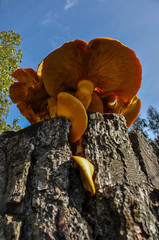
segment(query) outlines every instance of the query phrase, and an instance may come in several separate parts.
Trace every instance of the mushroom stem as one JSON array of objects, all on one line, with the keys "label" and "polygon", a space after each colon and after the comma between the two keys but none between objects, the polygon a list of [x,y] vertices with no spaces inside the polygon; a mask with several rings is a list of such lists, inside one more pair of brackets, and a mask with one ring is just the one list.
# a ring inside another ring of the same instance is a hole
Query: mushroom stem
[{"label": "mushroom stem", "polygon": [[51,119],[52,118],[56,116],[56,108],[57,100],[56,102],[55,98],[51,97],[49,97],[47,101],[48,103],[48,108],[50,115]]},{"label": "mushroom stem", "polygon": [[57,105],[56,112],[58,117],[65,117],[70,120],[72,124],[69,135],[69,139],[71,142],[75,142],[79,140],[84,133],[87,127],[87,121],[88,123],[86,111],[82,103],[75,97],[68,93],[64,92],[60,92],[57,97]]},{"label": "mushroom stem", "polygon": [[87,112],[99,112],[103,114],[103,103],[99,96],[98,97],[97,93],[93,92],[92,95],[92,100],[87,110]]},{"label": "mushroom stem", "polygon": [[90,104],[92,99],[92,95],[94,88],[94,87],[93,83],[89,80],[81,80],[78,84],[78,89],[75,96],[80,100],[85,108],[86,109],[88,108]]},{"label": "mushroom stem", "polygon": [[78,156],[84,157],[84,153],[83,144],[83,136],[81,136],[81,137],[76,143],[76,153],[74,153]]}]

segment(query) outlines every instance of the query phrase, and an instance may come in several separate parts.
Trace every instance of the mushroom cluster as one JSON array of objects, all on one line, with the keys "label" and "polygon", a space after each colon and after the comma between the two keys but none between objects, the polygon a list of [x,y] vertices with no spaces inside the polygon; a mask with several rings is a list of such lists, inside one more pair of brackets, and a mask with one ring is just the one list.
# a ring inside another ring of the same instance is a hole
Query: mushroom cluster
[{"label": "mushroom cluster", "polygon": [[87,125],[87,111],[106,113],[117,113],[125,116],[128,128],[135,121],[139,113],[141,105],[140,99],[136,95],[141,85],[142,73],[141,64],[134,51],[122,44],[117,40],[109,38],[96,38],[87,43],[82,40],[77,40],[68,42],[48,55],[38,66],[37,72],[30,68],[26,69],[19,69],[12,73],[12,76],[19,81],[14,83],[10,87],[9,91],[11,100],[16,104],[21,113],[31,124],[37,122],[55,117],[67,117],[72,123],[69,135],[69,139],[72,143],[78,141],[85,132]]}]

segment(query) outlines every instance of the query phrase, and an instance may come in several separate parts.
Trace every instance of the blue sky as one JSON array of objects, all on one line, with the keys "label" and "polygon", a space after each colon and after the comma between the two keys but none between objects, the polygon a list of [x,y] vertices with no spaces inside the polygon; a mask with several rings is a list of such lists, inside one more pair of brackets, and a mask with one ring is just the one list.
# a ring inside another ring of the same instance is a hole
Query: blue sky
[{"label": "blue sky", "polygon": [[[88,42],[92,39],[98,37],[108,37],[117,39],[135,51],[137,56],[141,61],[143,72],[143,77],[141,89],[139,90],[138,95],[141,99],[142,103],[141,113],[142,117],[146,117],[147,108],[152,105],[159,111],[159,0],[70,0],[0,0],[0,31],[6,31],[11,29],[22,36],[22,41],[21,45],[23,56],[20,68],[26,68],[31,67],[36,70],[39,63],[51,52],[66,42],[77,39],[81,39]],[[19,113],[14,105],[11,110],[10,121],[14,118],[20,117],[20,125],[24,127],[29,124]]]}]

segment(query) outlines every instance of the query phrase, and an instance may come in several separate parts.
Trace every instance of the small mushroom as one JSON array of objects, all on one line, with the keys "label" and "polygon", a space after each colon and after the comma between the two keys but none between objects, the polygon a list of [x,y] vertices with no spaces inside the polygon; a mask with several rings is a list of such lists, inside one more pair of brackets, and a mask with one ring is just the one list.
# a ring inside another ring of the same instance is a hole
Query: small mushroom
[{"label": "small mushroom", "polygon": [[12,73],[12,77],[13,77],[19,81],[14,83],[10,86],[9,92],[10,90],[10,96],[14,104],[15,103],[19,102],[23,102],[26,100],[28,93],[28,89],[32,87],[34,87],[39,84],[39,83],[38,79],[37,74],[33,69],[30,68],[26,69],[19,69],[15,71]]},{"label": "small mushroom", "polygon": [[[103,112],[106,113],[115,113],[123,115],[125,117],[127,126],[129,128],[133,123],[136,119],[140,111],[141,105],[141,101],[139,97],[135,96],[131,99],[129,101],[125,101],[118,97],[117,96],[116,100],[114,95],[109,95],[105,96],[100,96],[103,103]],[[95,103],[94,104],[95,106]]]},{"label": "small mushroom", "polygon": [[129,128],[133,123],[136,119],[140,111],[141,105],[141,101],[139,97],[135,96],[134,96],[126,107],[121,110],[120,114],[124,116],[126,120],[127,127]]},{"label": "small mushroom", "polygon": [[62,92],[58,94],[57,99],[57,109],[56,109],[58,118],[59,117],[65,117],[70,120],[72,124],[69,135],[69,139],[71,142],[75,142],[80,139],[80,138],[84,133],[87,126],[87,116],[86,111],[84,107],[80,101],[75,97],[70,94],[65,92]]},{"label": "small mushroom", "polygon": [[86,159],[82,157],[78,156],[72,156],[72,158],[75,162],[75,164],[79,170],[80,172],[81,177],[83,184],[84,187],[86,191],[89,191],[93,196],[95,193],[95,186],[93,180],[94,168],[92,164]]},{"label": "small mushroom", "polygon": [[10,86],[9,90],[9,94],[12,101],[17,104],[17,106],[23,116],[32,124],[37,122],[41,120],[45,120],[50,118],[50,115],[47,106],[47,100],[49,96],[44,88],[42,83],[37,74],[33,69],[29,68],[27,69],[19,69],[12,73],[12,76],[18,80],[19,81],[14,83]]}]

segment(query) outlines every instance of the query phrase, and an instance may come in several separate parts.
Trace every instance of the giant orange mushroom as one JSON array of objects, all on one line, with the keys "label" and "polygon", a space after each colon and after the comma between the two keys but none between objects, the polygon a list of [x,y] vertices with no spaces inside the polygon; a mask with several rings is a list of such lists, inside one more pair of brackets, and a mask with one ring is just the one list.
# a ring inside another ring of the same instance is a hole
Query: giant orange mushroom
[{"label": "giant orange mushroom", "polygon": [[[98,111],[102,113],[118,113],[123,115],[126,119],[127,126],[130,127],[137,117],[140,110],[141,103],[139,98],[136,95],[141,85],[142,73],[142,69],[139,60],[136,56],[135,52],[115,39],[107,38],[97,38],[92,40],[87,44],[85,41],[79,40],[68,42],[48,55],[39,65],[36,73],[33,69],[18,69],[11,75],[19,81],[10,86],[10,96],[13,102],[16,103],[20,111],[30,123],[33,123],[54,117],[67,117],[72,123],[69,136],[70,141],[75,142],[81,138],[85,131],[87,126],[87,116],[86,111]],[[77,161],[84,161],[83,158]]]},{"label": "giant orange mushroom", "polygon": [[[135,121],[140,109],[140,99],[133,101],[131,100],[136,96],[141,84],[142,72],[141,65],[134,51],[114,39],[106,38],[97,38],[87,43],[81,40],[77,40],[66,43],[60,48],[54,51],[45,58],[40,65],[40,72],[39,76],[43,79],[43,83],[46,90],[53,100],[57,98],[58,93],[62,91],[72,92],[83,104],[86,110],[92,111],[96,110],[94,105],[93,109],[90,105],[92,101],[97,107],[99,110],[99,98],[97,105],[95,102],[95,92],[100,97],[102,102],[103,102],[104,108],[103,112],[112,112],[121,114],[125,116],[129,127]],[[130,108],[130,101],[133,114],[126,113]],[[94,90],[94,98],[92,99],[92,94]],[[115,101],[116,99],[116,104],[110,104]]]}]

